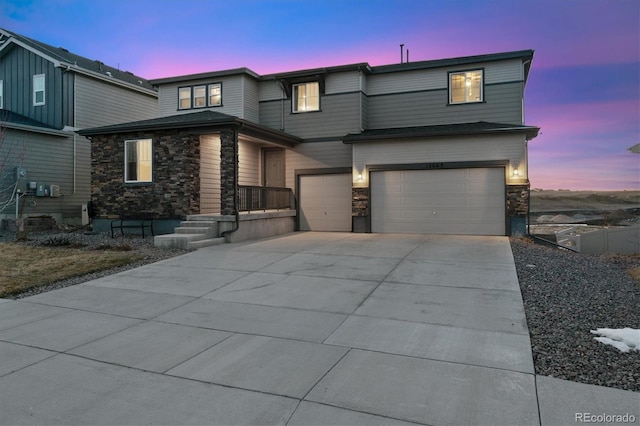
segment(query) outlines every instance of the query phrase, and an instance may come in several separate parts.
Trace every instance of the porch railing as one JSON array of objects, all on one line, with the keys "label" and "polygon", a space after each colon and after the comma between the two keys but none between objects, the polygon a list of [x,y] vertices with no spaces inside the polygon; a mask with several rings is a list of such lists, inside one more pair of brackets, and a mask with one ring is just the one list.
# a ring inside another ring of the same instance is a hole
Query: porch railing
[{"label": "porch railing", "polygon": [[283,209],[288,209],[293,208],[293,194],[290,188],[263,187],[257,186],[239,186],[239,211],[248,212],[260,210]]}]

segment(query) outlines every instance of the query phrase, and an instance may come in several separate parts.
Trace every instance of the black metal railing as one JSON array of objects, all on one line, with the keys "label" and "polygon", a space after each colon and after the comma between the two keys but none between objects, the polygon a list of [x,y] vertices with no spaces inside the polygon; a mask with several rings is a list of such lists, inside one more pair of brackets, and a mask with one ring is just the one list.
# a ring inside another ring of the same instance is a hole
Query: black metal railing
[{"label": "black metal railing", "polygon": [[290,188],[263,187],[257,186],[238,186],[239,194],[238,193],[239,202],[239,211],[244,212],[249,212],[259,210],[284,209],[290,209],[293,205],[293,195]]}]

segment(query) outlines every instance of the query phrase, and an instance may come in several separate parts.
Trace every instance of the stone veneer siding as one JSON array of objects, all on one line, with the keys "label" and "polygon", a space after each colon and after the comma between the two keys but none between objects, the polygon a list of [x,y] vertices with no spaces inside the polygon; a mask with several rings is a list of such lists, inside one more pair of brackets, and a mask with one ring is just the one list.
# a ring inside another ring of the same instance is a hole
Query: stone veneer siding
[{"label": "stone veneer siding", "polygon": [[220,157],[221,164],[220,173],[221,195],[220,206],[222,215],[234,215],[237,206],[234,202],[234,197],[237,196],[235,189],[238,181],[238,135],[236,131],[232,130],[224,130],[220,132],[220,144],[221,148]]},{"label": "stone veneer siding", "polygon": [[369,188],[365,187],[352,187],[352,217],[365,217],[369,215],[368,211],[369,203]]},{"label": "stone veneer siding", "polygon": [[[130,216],[147,213],[161,219],[183,219],[186,215],[199,213],[200,193],[199,169],[200,165],[200,136],[177,130],[171,131],[141,132],[126,134],[100,135],[92,137],[91,150],[92,179],[91,186],[91,197],[95,210],[96,218],[113,218],[121,214]],[[152,139],[153,158],[151,183],[124,183],[124,140]]]},{"label": "stone veneer siding", "polygon": [[529,211],[529,191],[530,183],[525,184],[511,185],[507,185],[506,190],[506,197],[507,217],[523,217],[528,215]]}]

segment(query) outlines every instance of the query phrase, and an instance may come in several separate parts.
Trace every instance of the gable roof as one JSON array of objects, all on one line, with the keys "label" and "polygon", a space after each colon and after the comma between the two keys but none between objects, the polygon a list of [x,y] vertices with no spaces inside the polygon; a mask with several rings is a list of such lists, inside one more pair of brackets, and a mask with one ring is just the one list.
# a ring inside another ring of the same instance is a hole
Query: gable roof
[{"label": "gable roof", "polygon": [[110,125],[79,130],[79,134],[85,136],[92,136],[110,134],[117,134],[144,131],[172,130],[183,129],[206,131],[227,127],[236,127],[241,133],[265,139],[278,144],[288,146],[293,146],[300,143],[302,139],[284,132],[226,114],[208,110],[198,112],[168,116],[126,123]]},{"label": "gable roof", "polygon": [[107,80],[111,79],[132,86],[150,91],[155,91],[153,85],[147,80],[128,71],[122,71],[118,69],[107,65],[98,60],[93,60],[73,53],[62,47],[55,47],[47,44],[12,32],[5,29],[0,28],[0,54],[12,44],[20,46],[52,62],[58,66],[68,67],[70,70],[84,72],[95,77],[100,76]]},{"label": "gable roof", "polygon": [[519,125],[478,121],[480,122],[412,127],[379,129],[368,130],[358,133],[351,133],[343,138],[343,143],[349,144],[391,139],[427,138],[467,135],[492,134],[501,133],[524,133],[529,141],[537,136],[540,129],[534,126]]}]

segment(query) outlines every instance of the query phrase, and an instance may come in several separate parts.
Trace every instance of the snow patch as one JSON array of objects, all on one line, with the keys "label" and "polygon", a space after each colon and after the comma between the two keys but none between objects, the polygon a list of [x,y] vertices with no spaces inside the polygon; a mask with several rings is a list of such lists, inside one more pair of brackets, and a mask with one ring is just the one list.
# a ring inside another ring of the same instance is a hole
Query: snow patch
[{"label": "snow patch", "polygon": [[600,335],[602,337],[595,337],[594,339],[604,344],[613,346],[622,352],[636,351],[640,351],[640,330],[630,328],[616,329],[599,328],[595,330],[591,330],[592,334]]}]

